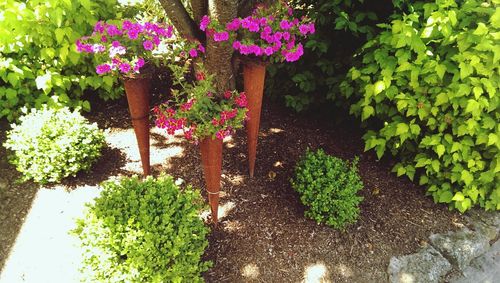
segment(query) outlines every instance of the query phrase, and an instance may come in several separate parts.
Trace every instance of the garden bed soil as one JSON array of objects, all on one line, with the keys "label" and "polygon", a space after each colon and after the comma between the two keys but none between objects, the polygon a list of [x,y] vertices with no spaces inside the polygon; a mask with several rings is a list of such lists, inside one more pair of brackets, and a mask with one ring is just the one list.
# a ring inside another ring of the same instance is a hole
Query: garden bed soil
[{"label": "garden bed soil", "polygon": [[[430,234],[456,230],[465,221],[457,212],[450,212],[445,205],[434,204],[431,198],[425,195],[424,189],[390,172],[394,161],[390,160],[378,161],[372,152],[363,153],[362,130],[354,123],[346,122],[338,125],[320,115],[297,115],[278,105],[265,101],[261,122],[255,177],[249,179],[246,155],[245,132],[240,131],[225,144],[223,164],[221,207],[223,211],[218,227],[213,227],[209,239],[209,247],[203,259],[213,261],[213,267],[203,275],[207,282],[299,282],[305,279],[322,278],[322,282],[385,282],[388,278],[386,271],[391,256],[414,253],[426,244]],[[361,204],[359,221],[343,231],[338,231],[303,217],[305,208],[290,185],[296,163],[307,149],[323,148],[328,154],[351,160],[356,156],[360,157],[359,168],[365,188],[359,193],[365,198]],[[22,187],[10,186],[6,188],[0,187],[0,267],[4,262],[34,195],[35,184],[25,183]],[[170,163],[152,166],[153,176],[165,172],[197,187],[204,187],[199,148],[195,145],[183,141],[184,156],[170,159]],[[133,174],[120,169],[127,160],[115,149],[106,149],[100,163],[89,172],[63,182],[70,188],[85,182],[98,183],[110,176],[118,174],[124,175]],[[100,104],[86,117],[111,131],[131,128],[128,116],[126,101],[122,100]],[[6,163],[2,147],[0,165],[2,179],[16,177],[14,169]],[[7,123],[3,123],[0,140],[3,144]],[[154,146],[170,146],[166,143]]]}]

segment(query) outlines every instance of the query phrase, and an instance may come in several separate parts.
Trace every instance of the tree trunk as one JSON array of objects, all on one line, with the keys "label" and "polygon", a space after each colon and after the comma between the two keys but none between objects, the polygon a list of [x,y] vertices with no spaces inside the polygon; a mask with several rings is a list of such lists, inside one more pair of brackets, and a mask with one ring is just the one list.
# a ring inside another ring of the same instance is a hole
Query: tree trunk
[{"label": "tree trunk", "polygon": [[[207,54],[206,65],[207,69],[210,73],[215,75],[216,81],[216,89],[221,93],[226,90],[235,88],[235,78],[232,63],[233,49],[231,45],[226,43],[214,42],[212,38],[208,38],[207,41]],[[224,25],[237,16],[237,8],[238,0],[209,0],[208,13],[211,18],[216,19],[222,24]]]}]

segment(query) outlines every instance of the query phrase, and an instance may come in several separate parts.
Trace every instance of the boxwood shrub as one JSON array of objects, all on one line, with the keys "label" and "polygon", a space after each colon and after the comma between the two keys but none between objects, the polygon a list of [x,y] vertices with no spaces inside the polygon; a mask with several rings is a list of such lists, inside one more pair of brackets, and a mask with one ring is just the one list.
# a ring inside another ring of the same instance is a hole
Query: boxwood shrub
[{"label": "boxwood shrub", "polygon": [[500,101],[500,11],[498,1],[466,0],[462,1],[444,0],[412,3],[412,12],[405,14],[396,14],[390,24],[382,24],[383,32],[365,44],[360,55],[361,64],[351,69],[342,85],[342,94],[354,102],[350,111],[373,125],[381,125],[365,135],[366,150],[374,149],[380,158],[388,152],[401,157],[401,161],[393,168],[398,176],[405,175],[425,186],[436,202],[446,203],[462,212],[476,205],[489,210],[500,210]]},{"label": "boxwood shrub", "polygon": [[356,194],[363,188],[363,184],[357,169],[358,158],[354,159],[350,164],[343,160],[333,156],[327,155],[321,148],[315,152],[308,150],[305,155],[298,163],[295,170],[295,175],[291,182],[293,189],[297,191],[303,204],[307,206],[306,216],[320,223],[325,223],[330,226],[337,229],[345,229],[346,226],[357,221],[359,214],[359,203],[364,199]]},{"label": "boxwood shrub", "polygon": [[7,132],[7,138],[4,146],[12,152],[9,157],[10,162],[15,165],[17,170],[22,173],[25,180],[32,179],[36,182],[44,183],[57,182],[68,176],[75,176],[78,171],[90,169],[91,165],[100,157],[102,148],[105,143],[104,134],[95,123],[91,124],[76,110],[71,111],[67,108],[53,109],[45,107],[41,110],[33,109],[29,112],[24,108],[25,115],[21,116],[17,124],[12,124],[12,129]]},{"label": "boxwood shrub", "polygon": [[210,230],[199,217],[200,211],[204,205],[199,193],[189,187],[181,191],[170,176],[161,176],[156,179],[148,177],[142,181],[136,177],[102,183],[102,194],[92,204],[88,204],[87,211],[84,218],[77,221],[77,227],[72,232],[81,240],[84,260],[82,270],[85,280],[92,282],[202,282],[201,272],[206,271],[211,263],[202,261],[201,258],[208,244],[206,237]]}]

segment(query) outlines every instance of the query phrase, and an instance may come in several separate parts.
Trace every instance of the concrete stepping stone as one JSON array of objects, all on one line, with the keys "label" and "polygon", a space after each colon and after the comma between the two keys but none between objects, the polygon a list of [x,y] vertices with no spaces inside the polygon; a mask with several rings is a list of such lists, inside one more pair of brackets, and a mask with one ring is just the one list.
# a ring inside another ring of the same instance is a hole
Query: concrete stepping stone
[{"label": "concrete stepping stone", "polygon": [[430,237],[431,244],[445,257],[453,264],[458,266],[458,268],[462,271],[467,267],[471,260],[485,253],[490,248],[488,236],[466,229],[464,229],[457,232],[449,232],[446,234],[432,234]]},{"label": "concrete stepping stone", "polygon": [[429,246],[419,252],[414,254],[391,258],[388,269],[389,277],[389,281],[392,283],[428,283],[439,282],[440,278],[448,273],[452,268],[452,267],[448,260],[441,255],[436,249],[431,246]]}]

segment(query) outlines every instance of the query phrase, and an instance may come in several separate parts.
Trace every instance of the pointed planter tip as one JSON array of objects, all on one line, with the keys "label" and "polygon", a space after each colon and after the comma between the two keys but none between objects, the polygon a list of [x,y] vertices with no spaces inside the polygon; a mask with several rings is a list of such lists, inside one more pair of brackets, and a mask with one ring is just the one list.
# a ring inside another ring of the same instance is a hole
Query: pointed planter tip
[{"label": "pointed planter tip", "polygon": [[149,136],[150,132],[149,125],[149,108],[151,81],[149,77],[144,77],[130,78],[128,77],[123,79],[126,94],[131,118],[138,145],[143,171],[144,176],[150,175],[150,143]]},{"label": "pointed planter tip", "polygon": [[222,140],[217,139],[213,139],[210,137],[206,137],[200,141],[200,147],[202,163],[209,203],[211,209],[212,221],[216,227],[217,226],[218,218],[218,214],[219,198],[221,177],[222,163],[222,150],[223,144]]},{"label": "pointed planter tip", "polygon": [[248,151],[249,173],[251,178],[254,176],[256,156],[257,151],[258,135],[260,127],[260,120],[262,104],[264,86],[266,69],[266,65],[262,63],[261,64],[254,62],[248,61],[244,63],[243,71],[244,89],[247,96],[248,104],[248,115],[249,119],[246,124]]}]

